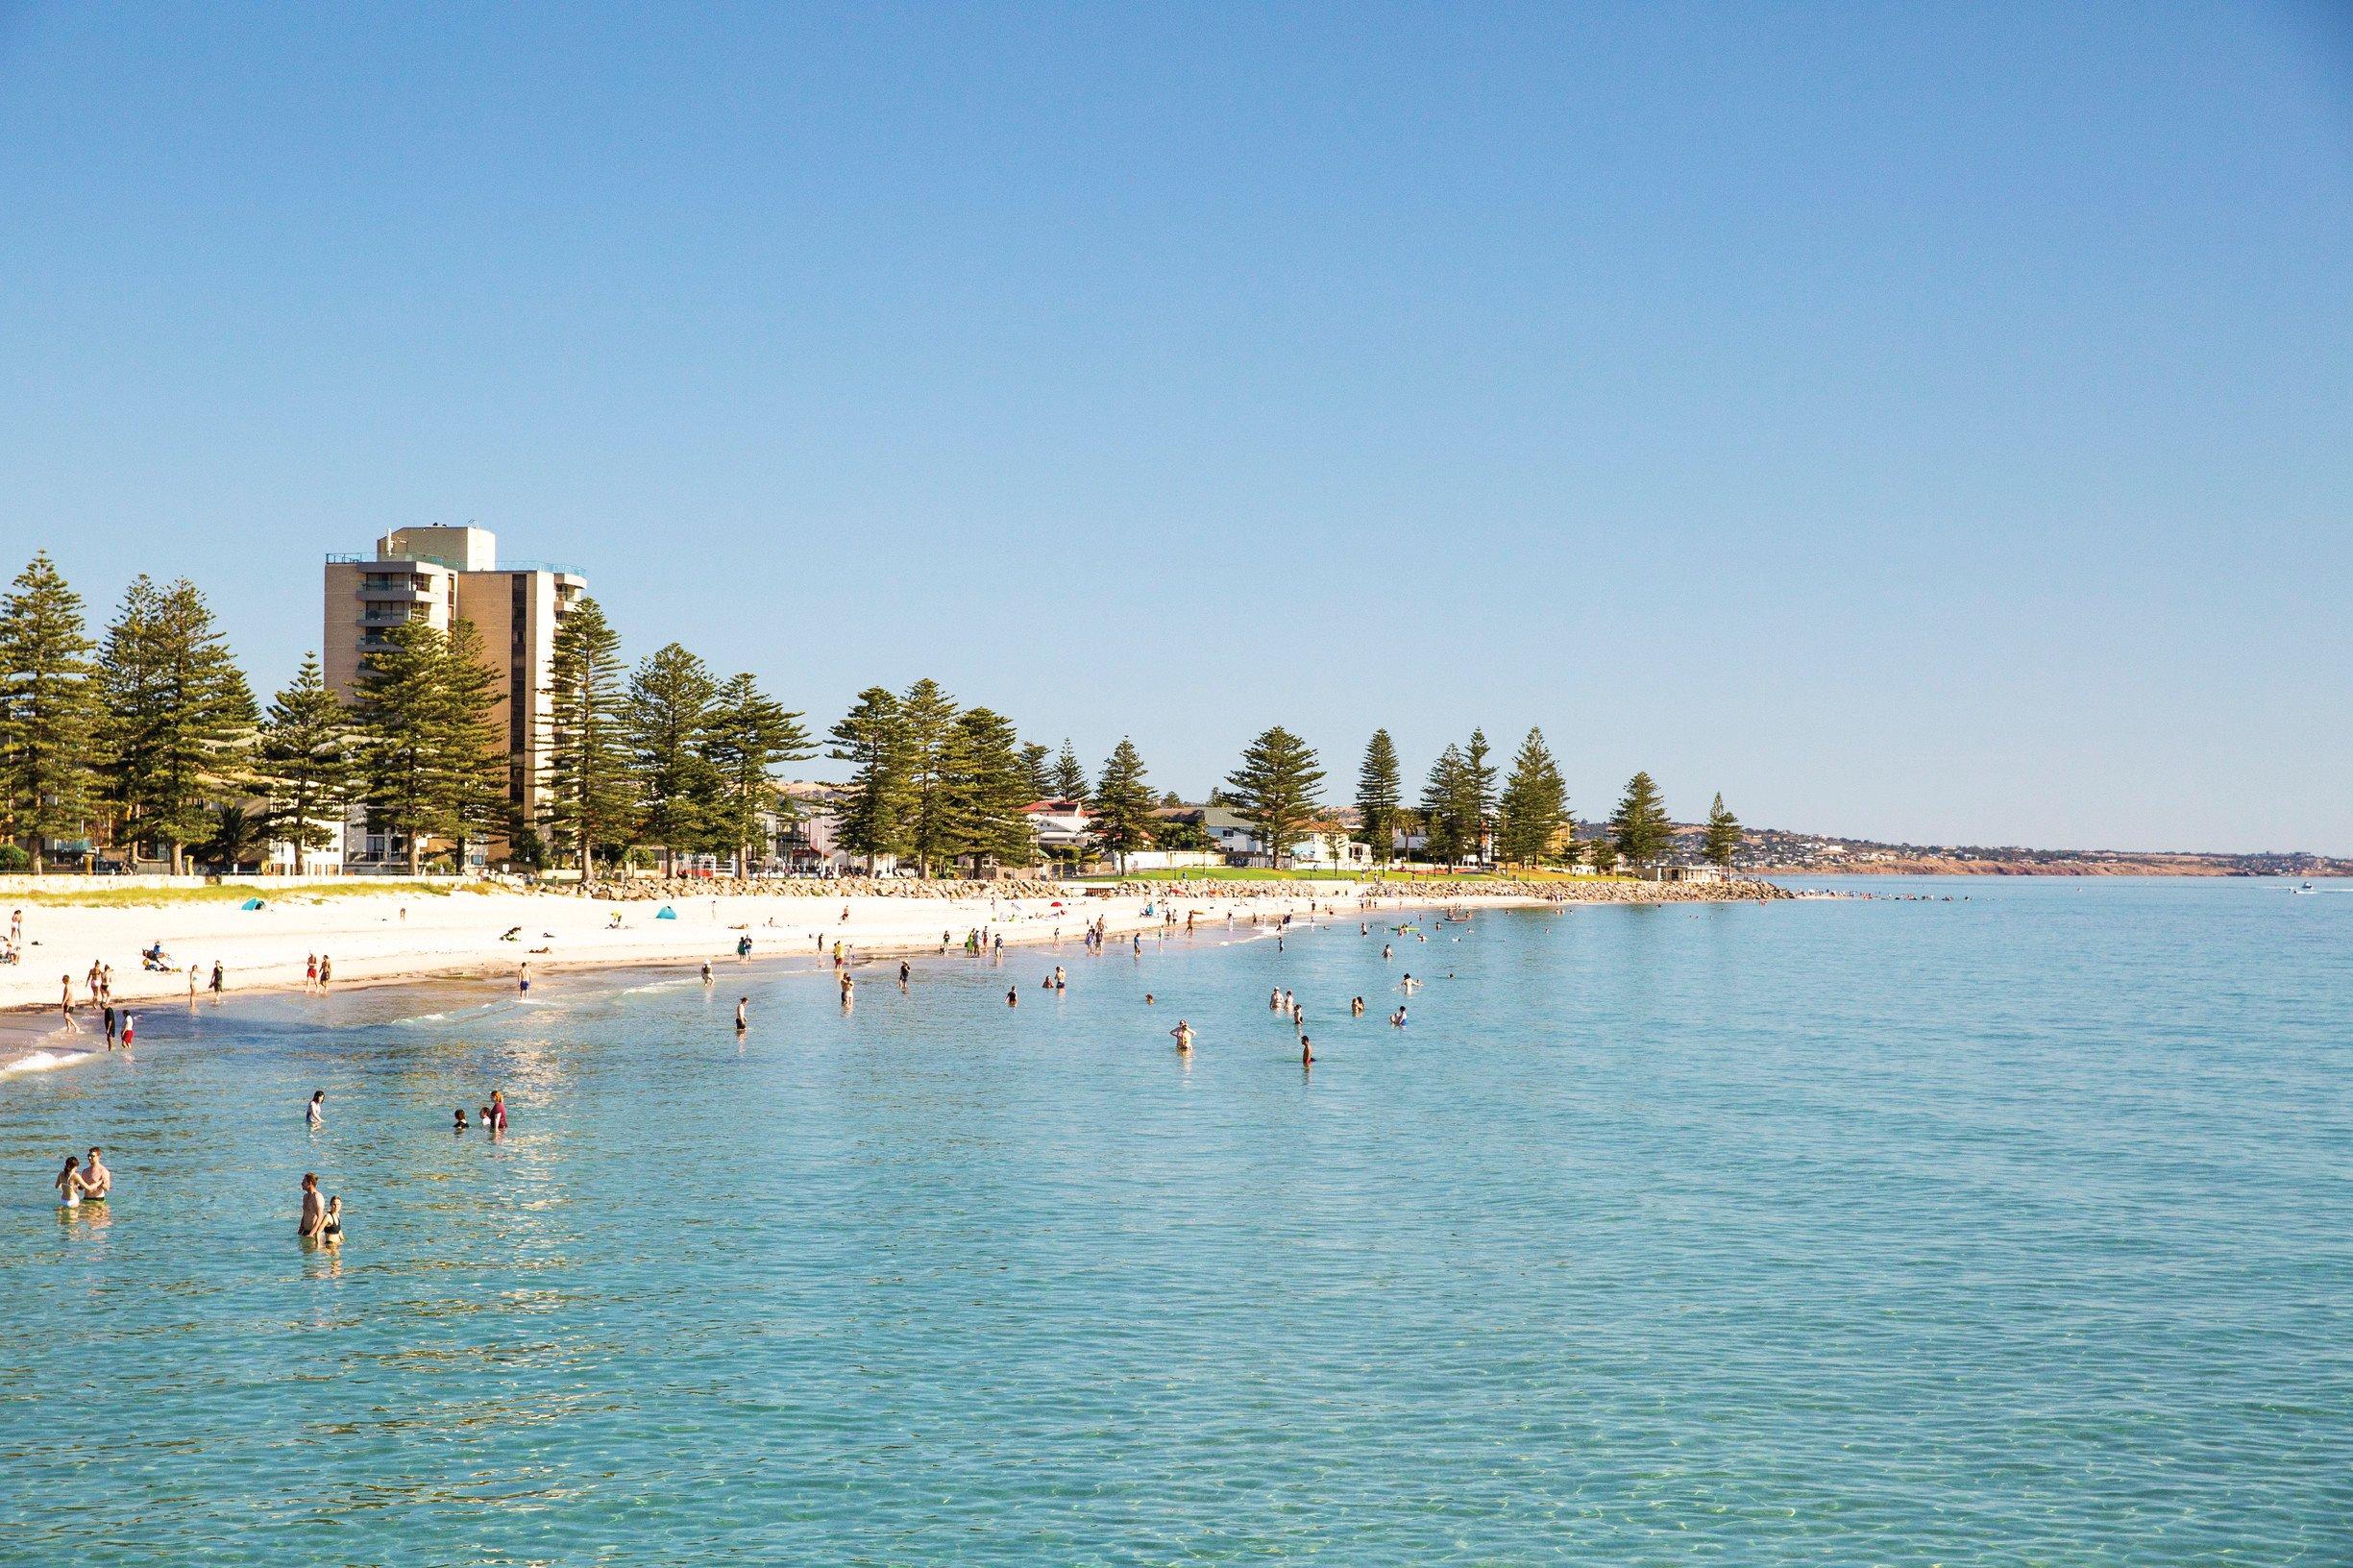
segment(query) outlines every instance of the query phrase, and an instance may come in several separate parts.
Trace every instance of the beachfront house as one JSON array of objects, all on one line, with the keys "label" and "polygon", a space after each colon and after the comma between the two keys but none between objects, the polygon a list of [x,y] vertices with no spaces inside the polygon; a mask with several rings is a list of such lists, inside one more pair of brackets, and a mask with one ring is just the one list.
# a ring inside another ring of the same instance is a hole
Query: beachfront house
[{"label": "beachfront house", "polygon": [[[1307,833],[1291,845],[1287,864],[1299,869],[1353,870],[1370,867],[1370,846],[1351,836],[1345,823],[1334,817],[1311,821]],[[1202,809],[1200,819],[1203,829],[1230,866],[1270,868],[1274,862],[1252,823],[1229,807],[1213,805]]]},{"label": "beachfront house", "polygon": [[1090,843],[1092,820],[1083,801],[1066,798],[1038,800],[1022,808],[1022,814],[1029,821],[1041,855],[1049,861],[1074,864],[1084,862],[1092,853]]},{"label": "beachfront house", "polygon": [[[792,781],[777,787],[779,809],[763,814],[763,840],[768,851],[766,864],[752,870],[767,874],[831,877],[863,873],[867,869],[864,857],[851,854],[840,845],[839,791],[835,785],[810,781]],[[875,874],[888,874],[895,869],[895,857],[883,856],[875,858]]]}]

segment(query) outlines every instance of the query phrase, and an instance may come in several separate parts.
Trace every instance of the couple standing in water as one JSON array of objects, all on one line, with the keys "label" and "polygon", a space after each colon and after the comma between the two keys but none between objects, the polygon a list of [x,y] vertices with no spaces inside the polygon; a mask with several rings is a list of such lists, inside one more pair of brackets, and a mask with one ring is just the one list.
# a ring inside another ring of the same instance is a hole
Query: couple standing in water
[{"label": "couple standing in water", "polygon": [[104,1202],[110,1196],[111,1172],[103,1164],[101,1148],[93,1145],[87,1152],[86,1166],[70,1155],[65,1159],[62,1170],[54,1185],[60,1195],[61,1208],[77,1208],[85,1202]]},{"label": "couple standing in water", "polygon": [[306,1241],[331,1248],[338,1246],[343,1236],[342,1203],[339,1195],[322,1200],[315,1173],[306,1173],[302,1179],[302,1208],[298,1225],[298,1237]]}]

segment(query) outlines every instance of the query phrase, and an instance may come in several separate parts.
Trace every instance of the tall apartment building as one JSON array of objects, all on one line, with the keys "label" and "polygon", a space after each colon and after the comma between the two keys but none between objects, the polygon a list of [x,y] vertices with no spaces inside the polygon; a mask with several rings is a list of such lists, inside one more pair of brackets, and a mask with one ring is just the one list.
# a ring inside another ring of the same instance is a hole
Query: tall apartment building
[{"label": "tall apartment building", "polygon": [[[549,677],[556,627],[586,590],[585,578],[571,570],[543,563],[498,565],[494,532],[472,527],[421,526],[395,529],[378,540],[374,558],[330,554],[325,569],[325,633],[321,659],[327,683],[351,702],[368,653],[383,649],[385,628],[419,620],[446,632],[457,619],[472,623],[480,638],[483,658],[497,678],[501,701],[494,717],[507,755],[509,802],[524,823],[539,821],[545,778],[540,753],[550,708]],[[355,821],[347,827],[345,864],[359,871],[405,864],[405,846]],[[502,840],[472,848],[475,865],[504,855]]]}]

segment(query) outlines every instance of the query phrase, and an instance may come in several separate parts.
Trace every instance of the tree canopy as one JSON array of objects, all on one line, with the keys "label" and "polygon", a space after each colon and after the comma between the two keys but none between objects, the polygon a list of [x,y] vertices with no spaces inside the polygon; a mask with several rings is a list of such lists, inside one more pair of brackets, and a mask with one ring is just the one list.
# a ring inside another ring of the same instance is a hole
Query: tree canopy
[{"label": "tree canopy", "polygon": [[1360,829],[1375,863],[1385,864],[1393,857],[1395,832],[1402,819],[1402,788],[1399,761],[1393,742],[1386,728],[1379,728],[1368,742],[1360,771],[1357,796]]},{"label": "tree canopy", "polygon": [[1225,780],[1238,816],[1250,824],[1273,866],[1287,865],[1293,845],[1304,836],[1317,807],[1317,791],[1324,777],[1315,752],[1305,742],[1279,724],[1262,731],[1244,750],[1239,767]]},{"label": "tree canopy", "polygon": [[1638,772],[1630,781],[1608,826],[1616,851],[1638,870],[1652,867],[1665,855],[1672,842],[1672,825],[1654,783],[1647,772]]},{"label": "tree canopy", "polygon": [[1125,871],[1128,855],[1152,844],[1155,802],[1139,751],[1128,738],[1123,737],[1104,764],[1092,797],[1091,834],[1096,844],[1115,860],[1120,870]]},{"label": "tree canopy", "polygon": [[1504,862],[1531,867],[1543,860],[1568,818],[1565,784],[1539,729],[1532,728],[1515,758],[1512,771],[1501,794],[1497,845],[1499,856]]}]

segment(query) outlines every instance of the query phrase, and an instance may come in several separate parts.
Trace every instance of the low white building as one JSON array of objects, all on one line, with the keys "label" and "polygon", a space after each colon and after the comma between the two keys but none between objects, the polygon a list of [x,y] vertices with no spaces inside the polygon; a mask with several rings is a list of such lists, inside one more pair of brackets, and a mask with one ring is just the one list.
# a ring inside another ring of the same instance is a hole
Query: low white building
[{"label": "low white building", "polygon": [[1035,802],[1021,809],[1029,820],[1041,853],[1050,856],[1083,856],[1089,855],[1092,818],[1082,801],[1070,799],[1049,799]]},{"label": "low white building", "polygon": [[[1370,866],[1370,846],[1350,836],[1345,826],[1335,821],[1318,821],[1289,847],[1288,865],[1303,869],[1357,869]],[[1210,806],[1202,812],[1202,826],[1229,863],[1240,865],[1268,865],[1272,861],[1253,823],[1227,806]]]}]

